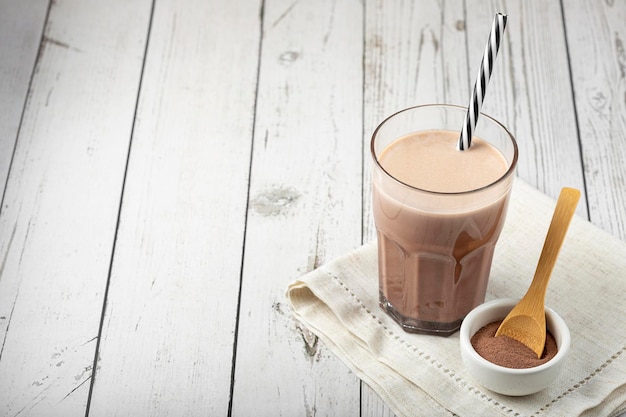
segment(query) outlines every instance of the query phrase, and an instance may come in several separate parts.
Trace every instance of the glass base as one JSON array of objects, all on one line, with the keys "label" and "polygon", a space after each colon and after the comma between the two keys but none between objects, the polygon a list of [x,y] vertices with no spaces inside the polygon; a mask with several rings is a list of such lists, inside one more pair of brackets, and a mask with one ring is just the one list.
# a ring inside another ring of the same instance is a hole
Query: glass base
[{"label": "glass base", "polygon": [[461,327],[462,319],[447,323],[438,322],[424,321],[404,316],[398,312],[388,300],[380,293],[379,304],[383,310],[401,326],[403,330],[409,333],[430,334],[430,335],[449,336],[456,332]]}]

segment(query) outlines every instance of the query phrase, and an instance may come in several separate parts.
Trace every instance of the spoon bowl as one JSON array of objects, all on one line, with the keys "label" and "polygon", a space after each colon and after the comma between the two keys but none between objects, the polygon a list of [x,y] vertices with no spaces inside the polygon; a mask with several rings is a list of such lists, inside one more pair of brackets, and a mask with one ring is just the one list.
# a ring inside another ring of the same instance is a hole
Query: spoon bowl
[{"label": "spoon bowl", "polygon": [[528,290],[521,300],[505,318],[496,332],[496,336],[507,336],[522,343],[534,351],[539,359],[544,351],[546,335],[545,295],[550,276],[555,264],[566,233],[575,212],[580,196],[580,190],[565,187],[561,190],[541,254],[538,263],[534,277]]}]

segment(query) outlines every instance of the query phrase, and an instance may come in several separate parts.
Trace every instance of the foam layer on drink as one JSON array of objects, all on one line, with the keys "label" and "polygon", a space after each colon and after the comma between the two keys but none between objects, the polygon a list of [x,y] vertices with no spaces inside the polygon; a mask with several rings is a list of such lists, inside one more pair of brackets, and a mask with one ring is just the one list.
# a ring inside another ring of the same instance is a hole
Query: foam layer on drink
[{"label": "foam layer on drink", "polygon": [[450,193],[474,190],[488,185],[496,181],[503,176],[507,169],[507,162],[499,151],[485,141],[479,138],[473,138],[471,148],[462,152],[455,149],[459,134],[452,131],[432,130],[410,135],[397,139],[385,148],[379,158],[380,163],[390,175],[406,184],[425,190]]}]

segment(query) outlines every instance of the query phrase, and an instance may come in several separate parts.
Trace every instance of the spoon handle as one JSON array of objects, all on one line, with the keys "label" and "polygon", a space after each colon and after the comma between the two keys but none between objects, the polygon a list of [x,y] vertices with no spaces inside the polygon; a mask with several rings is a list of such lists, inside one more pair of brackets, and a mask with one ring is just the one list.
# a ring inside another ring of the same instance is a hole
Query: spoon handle
[{"label": "spoon handle", "polygon": [[576,189],[564,187],[560,193],[546,238],[538,263],[533,280],[526,294],[538,296],[539,301],[544,299],[547,286],[549,279],[554,267],[564,239],[576,209],[580,196],[580,191]]}]

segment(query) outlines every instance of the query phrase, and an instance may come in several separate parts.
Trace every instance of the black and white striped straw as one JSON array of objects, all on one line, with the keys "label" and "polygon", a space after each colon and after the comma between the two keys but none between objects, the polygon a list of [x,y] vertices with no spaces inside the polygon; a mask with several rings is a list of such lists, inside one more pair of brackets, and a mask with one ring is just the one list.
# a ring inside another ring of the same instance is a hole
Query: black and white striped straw
[{"label": "black and white striped straw", "polygon": [[471,139],[475,129],[486,92],[487,87],[504,32],[507,20],[507,16],[497,12],[494,18],[490,34],[486,45],[484,54],[476,80],[468,109],[458,142],[457,149],[462,151],[468,149],[471,145]]}]

